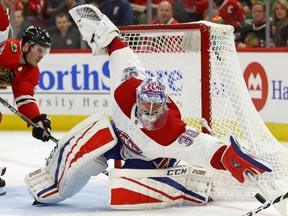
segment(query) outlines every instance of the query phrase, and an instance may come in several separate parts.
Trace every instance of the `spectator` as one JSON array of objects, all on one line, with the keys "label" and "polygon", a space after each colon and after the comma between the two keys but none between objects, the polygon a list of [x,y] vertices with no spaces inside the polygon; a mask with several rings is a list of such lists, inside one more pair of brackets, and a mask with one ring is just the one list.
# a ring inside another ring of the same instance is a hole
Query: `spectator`
[{"label": "spectator", "polygon": [[167,24],[178,24],[179,22],[175,19],[173,17],[173,6],[169,1],[163,0],[159,5],[157,11],[157,15],[155,20],[152,20],[152,24],[166,25]]},{"label": "spectator", "polygon": [[22,10],[18,9],[15,9],[14,14],[13,32],[14,39],[15,38],[16,38],[20,40],[23,32],[24,32],[24,31],[28,26],[25,24]]},{"label": "spectator", "polygon": [[206,9],[203,14],[203,19],[207,21],[212,21],[214,17],[219,16],[219,10],[214,8],[212,10],[212,16],[210,20],[209,13],[209,9]]},{"label": "spectator", "polygon": [[46,0],[16,0],[15,7],[17,9],[18,9],[22,10],[24,18],[25,18],[25,22],[27,22],[27,25],[35,25],[43,27],[46,27],[47,25],[47,21],[43,18],[47,15],[45,15]]},{"label": "spectator", "polygon": [[[253,4],[251,8],[253,22],[249,25],[242,28],[240,32],[240,37],[236,42],[237,48],[254,47],[265,47],[266,35],[266,19],[265,6],[262,2],[258,2],[254,4]],[[270,35],[272,35],[271,32]]]},{"label": "spectator", "polygon": [[209,3],[209,1],[207,0],[184,0],[184,2],[183,2],[185,10],[188,12],[188,21],[190,22],[202,20],[204,11],[207,9],[208,9]]},{"label": "spectator", "polygon": [[80,49],[81,45],[81,43],[80,32],[75,27],[74,29],[69,19],[69,17],[67,13],[59,12],[61,13],[56,14],[56,29],[53,31],[51,31],[51,38],[52,42],[51,49]]},{"label": "spectator", "polygon": [[[147,24],[147,1],[145,0],[134,0],[131,4],[133,10],[135,15],[137,18],[137,24]],[[152,17],[156,16],[157,10],[159,3],[163,0],[151,0],[152,4],[151,3],[152,13]]]},{"label": "spectator", "polygon": [[214,2],[219,11],[219,15],[222,17],[225,24],[232,25],[235,29],[235,31],[236,33],[240,31],[243,26],[241,25],[245,22],[246,16],[246,15],[245,11],[240,3],[236,0],[214,0]]},{"label": "spectator", "polygon": [[99,7],[100,11],[104,14],[112,21],[114,25],[119,26],[133,25],[133,15],[132,8],[130,4],[127,0],[104,0],[100,5]]},{"label": "spectator", "polygon": [[102,1],[103,0],[86,0],[85,2],[86,4],[90,4],[96,6],[98,9],[99,7],[99,6]]},{"label": "spectator", "polygon": [[279,47],[287,47],[288,45],[288,4],[286,0],[276,0],[274,4],[273,5],[273,17],[272,26],[273,38],[272,43],[273,41],[274,46]]},{"label": "spectator", "polygon": [[185,9],[183,5],[184,0],[174,0],[173,5],[174,13],[173,17],[180,23],[183,23],[188,22],[189,15],[187,11]]},{"label": "spectator", "polygon": [[75,7],[79,4],[76,0],[66,0],[64,1],[59,1],[61,2],[54,11],[53,9],[52,12],[52,13],[49,19],[49,25],[51,25],[55,27],[55,16],[60,12],[62,12],[68,14],[70,22],[72,23],[75,28],[76,26],[69,13],[67,12],[71,9]]},{"label": "spectator", "polygon": [[64,1],[62,0],[47,0],[46,14],[49,19],[56,11],[57,6],[58,6]]}]

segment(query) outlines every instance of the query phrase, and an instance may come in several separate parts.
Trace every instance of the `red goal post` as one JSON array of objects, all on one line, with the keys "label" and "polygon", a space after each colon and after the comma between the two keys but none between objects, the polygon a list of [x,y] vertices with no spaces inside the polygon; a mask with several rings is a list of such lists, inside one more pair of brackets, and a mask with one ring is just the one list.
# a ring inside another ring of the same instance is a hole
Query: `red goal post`
[{"label": "red goal post", "polygon": [[[181,32],[185,32],[189,33],[192,30],[199,30],[200,28],[201,37],[206,39],[201,41],[201,50],[204,50],[201,53],[201,70],[206,72],[201,73],[201,82],[205,84],[201,86],[202,97],[203,100],[209,102],[209,66],[207,63],[209,60],[209,50],[210,44],[205,42],[209,40],[209,26],[200,24],[194,24],[190,24],[168,25],[148,25],[130,26],[126,26],[121,28],[121,33],[125,39],[127,34],[131,35],[143,33],[145,32],[147,36],[144,35],[141,47],[137,47],[137,43],[131,46],[131,38],[133,41],[133,37],[129,37],[129,39],[125,40],[136,53],[159,53],[163,52],[166,53],[181,52],[185,52],[181,46],[182,36],[175,35],[170,37],[168,34]],[[159,42],[163,44],[163,47],[157,46],[158,41],[156,41],[150,38],[152,36],[149,34],[156,31],[161,33],[161,37],[169,37],[169,41]],[[210,122],[209,116],[210,110],[210,106],[202,106],[202,112],[204,118],[205,116],[209,124]],[[137,41],[137,35],[135,38]],[[171,46],[175,44],[177,46]],[[168,48],[166,47],[168,43]]]},{"label": "red goal post", "polygon": [[[174,25],[151,25],[127,26],[120,29],[122,38],[134,51],[139,57],[149,76],[160,76],[166,84],[169,96],[176,102],[181,112],[183,121],[201,131],[199,120],[204,117],[215,133],[225,142],[229,142],[229,136],[232,132],[241,145],[253,154],[272,164],[274,172],[264,174],[258,180],[270,192],[272,198],[277,194],[286,192],[288,180],[288,149],[276,140],[267,128],[256,110],[253,104],[245,83],[236,52],[233,33],[233,27],[204,21],[199,22]],[[226,172],[214,172],[213,191],[213,198],[245,198],[254,196],[258,191],[256,187],[249,183],[241,185]],[[261,91],[255,93],[261,96]]]}]

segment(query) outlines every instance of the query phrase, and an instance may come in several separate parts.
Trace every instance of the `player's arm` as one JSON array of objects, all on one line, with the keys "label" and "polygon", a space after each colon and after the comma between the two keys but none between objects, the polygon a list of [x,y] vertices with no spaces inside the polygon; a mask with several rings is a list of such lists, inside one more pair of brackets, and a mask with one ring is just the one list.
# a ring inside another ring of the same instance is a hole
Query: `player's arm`
[{"label": "player's arm", "polygon": [[5,48],[5,44],[8,37],[9,31],[9,21],[8,16],[5,12],[2,6],[0,6],[0,21],[1,19],[0,26],[0,53],[1,55],[4,48]]},{"label": "player's arm", "polygon": [[[108,53],[109,57],[109,64],[110,70],[113,74],[111,83],[111,86],[116,87],[126,80],[132,77],[143,79],[145,78],[145,71],[138,58],[132,50],[128,47],[126,43],[120,40],[119,30],[109,19],[106,15],[102,14],[100,10],[94,6],[86,4],[87,5],[81,5],[74,8],[69,11],[70,14],[77,25],[78,28],[83,37],[83,40],[87,41],[92,50],[93,55],[99,54]],[[88,10],[91,14],[87,14]]]},{"label": "player's arm", "polygon": [[18,111],[24,115],[35,123],[39,126],[32,129],[32,136],[44,142],[48,141],[50,137],[51,133],[51,122],[49,116],[46,114],[41,114],[38,105],[34,96],[34,89],[38,82],[38,76],[34,75],[34,77],[30,77],[29,79],[25,80],[20,80],[14,81],[16,82],[12,84],[12,88],[14,97]]},{"label": "player's arm", "polygon": [[180,135],[176,142],[173,143],[171,147],[174,148],[175,156],[171,155],[165,155],[165,157],[175,157],[190,164],[197,165],[209,169],[228,170],[232,175],[232,176],[242,183],[245,181],[245,172],[248,171],[255,174],[261,174],[265,172],[271,172],[271,166],[267,163],[249,153],[245,149],[241,148],[236,139],[232,135],[230,138],[230,143],[228,144],[223,143],[221,140],[208,134],[204,133],[200,133],[186,125],[186,131]]}]

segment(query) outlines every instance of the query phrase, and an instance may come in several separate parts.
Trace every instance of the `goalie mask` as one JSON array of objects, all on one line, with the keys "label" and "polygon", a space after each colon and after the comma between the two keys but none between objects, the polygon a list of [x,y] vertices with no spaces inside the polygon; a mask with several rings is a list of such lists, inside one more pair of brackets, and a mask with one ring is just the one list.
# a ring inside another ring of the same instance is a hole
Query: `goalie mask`
[{"label": "goalie mask", "polygon": [[158,79],[154,77],[155,78],[148,78],[142,81],[142,83],[137,87],[136,91],[137,99],[136,103],[137,107],[137,115],[139,119],[140,119],[142,123],[144,128],[148,130],[155,130],[159,129],[164,126],[166,122],[167,114],[168,109],[166,104],[168,98],[165,92],[165,87],[163,83]]}]

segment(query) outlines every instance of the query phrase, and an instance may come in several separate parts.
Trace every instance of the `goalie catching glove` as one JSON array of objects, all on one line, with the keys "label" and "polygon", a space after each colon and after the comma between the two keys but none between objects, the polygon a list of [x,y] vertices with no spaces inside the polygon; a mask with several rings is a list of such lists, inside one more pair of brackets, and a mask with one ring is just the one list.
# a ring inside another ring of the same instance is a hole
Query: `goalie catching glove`
[{"label": "goalie catching glove", "polygon": [[92,5],[88,4],[83,4],[85,5],[80,5],[69,10],[69,13],[75,22],[80,32],[83,37],[83,40],[87,41],[88,45],[91,47],[93,55],[104,53],[106,53],[106,48],[111,42],[115,37],[119,37],[119,29],[111,22],[109,18],[105,15],[96,7]]},{"label": "goalie catching glove", "polygon": [[35,118],[31,120],[38,125],[38,127],[34,127],[32,131],[32,136],[36,138],[37,139],[44,141],[42,142],[47,142],[49,139],[51,135],[51,122],[49,116],[45,114],[41,114],[40,116],[35,117]]},{"label": "goalie catching glove", "polygon": [[229,171],[235,179],[236,178],[239,182],[243,183],[245,180],[246,172],[251,172],[251,173],[256,175],[261,174],[265,172],[271,172],[272,170],[271,165],[264,161],[254,156],[249,153],[243,148],[241,148],[236,139],[232,136],[230,136],[230,139],[231,145],[227,147],[222,155],[221,162],[225,169]]}]

